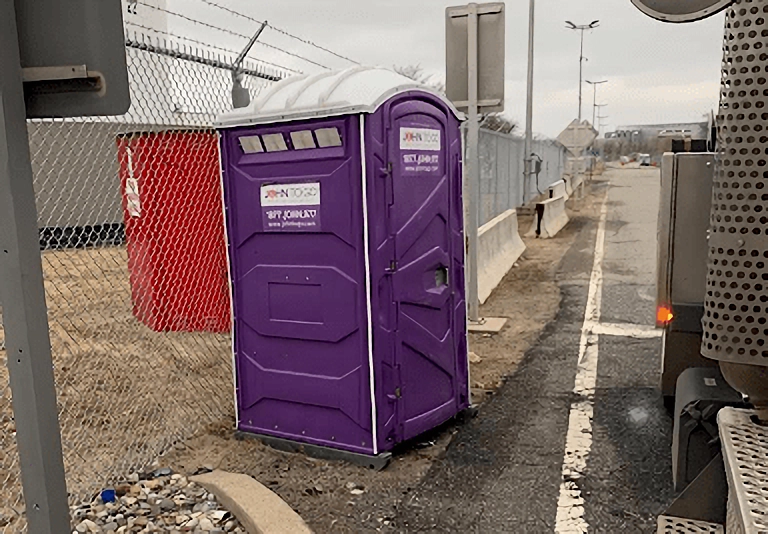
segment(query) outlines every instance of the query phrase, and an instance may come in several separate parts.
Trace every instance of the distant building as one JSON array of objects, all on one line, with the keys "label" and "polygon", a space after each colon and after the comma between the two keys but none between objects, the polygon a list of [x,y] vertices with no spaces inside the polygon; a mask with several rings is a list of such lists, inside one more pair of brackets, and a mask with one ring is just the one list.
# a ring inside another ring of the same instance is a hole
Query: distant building
[{"label": "distant building", "polygon": [[697,139],[704,139],[708,138],[709,123],[705,121],[692,123],[675,123],[651,125],[634,125],[620,126],[613,132],[609,132],[605,134],[605,139],[624,139],[631,142],[641,143],[656,140],[661,135],[672,135]]}]

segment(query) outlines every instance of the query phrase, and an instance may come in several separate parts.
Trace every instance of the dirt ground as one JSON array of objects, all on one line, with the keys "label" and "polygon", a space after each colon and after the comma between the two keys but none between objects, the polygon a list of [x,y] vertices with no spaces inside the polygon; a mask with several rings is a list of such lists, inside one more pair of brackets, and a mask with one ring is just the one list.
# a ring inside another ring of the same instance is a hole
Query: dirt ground
[{"label": "dirt ground", "polygon": [[[459,422],[453,422],[400,448],[389,467],[380,472],[340,462],[330,462],[277,451],[254,440],[237,440],[232,432],[234,420],[230,418],[208,428],[208,432],[180,445],[160,459],[160,463],[183,473],[191,473],[201,468],[220,469],[248,474],[274,491],[299,513],[317,534],[336,533],[381,532],[390,530],[399,503],[408,498],[409,491],[417,485],[433,463],[448,447]],[[526,239],[527,249],[517,266],[508,274],[481,310],[483,316],[507,317],[510,321],[499,335],[471,335],[470,347],[481,359],[470,366],[474,402],[481,403],[512,373],[544,328],[556,315],[561,297],[555,278],[558,264],[573,242],[584,220],[595,216],[594,201],[589,198],[568,202],[572,223],[553,240]],[[521,233],[525,233],[531,225],[531,216],[520,216]]]},{"label": "dirt ground", "polygon": [[[176,443],[200,432],[233,411],[231,352],[228,334],[170,332],[154,332],[133,316],[125,247],[101,248],[43,252],[43,265],[67,484],[72,503],[89,498],[103,487],[143,468]],[[19,532],[12,523],[23,512],[15,435],[5,351],[0,350],[0,486],[0,532]]]},{"label": "dirt ground", "polygon": [[[343,463],[322,461],[274,450],[254,440],[235,440],[231,382],[231,361],[228,335],[153,332],[133,317],[125,248],[115,248],[44,252],[43,263],[68,487],[73,503],[147,465],[165,451],[156,462],[189,474],[204,466],[249,474],[277,493],[302,515],[317,533],[373,532],[387,530],[399,504],[449,445],[459,423],[452,422],[400,448],[387,470],[377,472]],[[471,366],[473,401],[479,405],[510,375],[559,307],[560,297],[555,278],[557,266],[572,243],[583,218],[590,217],[590,199],[568,202],[573,222],[554,240],[525,239],[528,249],[481,310],[483,316],[508,317],[507,327],[498,335],[470,335],[470,349],[480,357]],[[0,484],[0,532],[16,532],[16,520],[23,511],[6,365],[0,366]],[[530,228],[531,216],[520,215],[521,234]],[[0,349],[0,360],[5,363],[6,352]]]}]

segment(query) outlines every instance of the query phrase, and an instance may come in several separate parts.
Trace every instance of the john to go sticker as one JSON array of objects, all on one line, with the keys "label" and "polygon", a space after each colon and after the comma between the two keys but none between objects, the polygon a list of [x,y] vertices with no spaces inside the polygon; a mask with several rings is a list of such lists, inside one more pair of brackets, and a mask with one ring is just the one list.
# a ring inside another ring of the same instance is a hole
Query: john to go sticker
[{"label": "john to go sticker", "polygon": [[260,190],[260,200],[264,230],[268,232],[321,232],[320,201],[320,183],[292,183],[290,184],[275,184],[263,185]]},{"label": "john to go sticker", "polygon": [[400,127],[400,150],[428,151],[439,151],[442,149],[441,140],[441,131],[434,129],[406,127]]},{"label": "john to go sticker", "polygon": [[271,184],[261,186],[261,207],[287,206],[315,206],[320,205],[320,183],[293,183],[291,184]]}]

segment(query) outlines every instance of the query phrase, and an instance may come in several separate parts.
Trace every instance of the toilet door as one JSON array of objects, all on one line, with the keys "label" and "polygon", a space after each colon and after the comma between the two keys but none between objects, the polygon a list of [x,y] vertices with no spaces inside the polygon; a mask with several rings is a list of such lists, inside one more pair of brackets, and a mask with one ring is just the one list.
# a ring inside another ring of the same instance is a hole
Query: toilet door
[{"label": "toilet door", "polygon": [[441,423],[454,415],[459,401],[459,380],[457,376],[457,349],[454,337],[454,284],[463,282],[463,277],[453,272],[453,247],[456,241],[451,239],[451,174],[457,172],[457,167],[449,158],[446,114],[428,101],[408,100],[392,106],[388,139],[388,154],[391,165],[392,205],[389,211],[390,227],[394,240],[394,256],[392,266],[392,292],[397,314],[395,341],[395,358],[400,382],[397,415],[397,433],[400,440],[409,439]]}]

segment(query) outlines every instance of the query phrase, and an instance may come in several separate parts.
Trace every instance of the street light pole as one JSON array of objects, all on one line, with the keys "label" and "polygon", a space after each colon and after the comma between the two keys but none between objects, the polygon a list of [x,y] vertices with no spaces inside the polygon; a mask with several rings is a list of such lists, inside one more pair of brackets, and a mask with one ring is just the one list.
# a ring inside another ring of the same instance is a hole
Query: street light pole
[{"label": "street light pole", "polygon": [[587,30],[593,29],[599,26],[599,20],[596,20],[587,25],[577,25],[570,21],[566,21],[566,28],[580,31],[580,47],[579,70],[579,104],[578,119],[581,123],[582,115],[582,100],[583,78],[583,63],[585,59],[583,54],[584,32]]},{"label": "street light pole", "polygon": [[523,204],[527,201],[530,188],[533,165],[532,164],[532,131],[533,109],[534,58],[534,40],[535,18],[535,0],[530,0],[529,7],[529,32],[528,55],[527,90],[526,123],[524,151],[524,179]]},{"label": "street light pole", "polygon": [[597,118],[599,122],[598,131],[599,134],[601,132],[604,126],[608,126],[607,123],[605,125],[603,122],[604,119],[608,119],[610,117],[608,116],[597,115],[599,116]]},{"label": "street light pole", "polygon": [[595,124],[597,110],[596,97],[598,85],[609,82],[607,80],[603,80],[594,82],[586,79],[586,83],[587,83],[593,86],[593,117],[592,124],[594,128]]},{"label": "street light pole", "polygon": [[599,124],[600,115],[598,114],[602,112],[602,108],[607,106],[609,104],[595,104],[595,111],[596,109],[598,116],[597,114],[596,119],[598,122],[597,129],[598,127],[598,134],[600,131],[601,124]]}]

